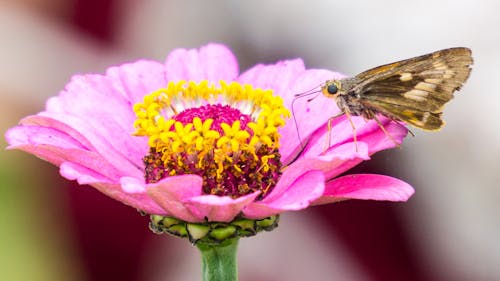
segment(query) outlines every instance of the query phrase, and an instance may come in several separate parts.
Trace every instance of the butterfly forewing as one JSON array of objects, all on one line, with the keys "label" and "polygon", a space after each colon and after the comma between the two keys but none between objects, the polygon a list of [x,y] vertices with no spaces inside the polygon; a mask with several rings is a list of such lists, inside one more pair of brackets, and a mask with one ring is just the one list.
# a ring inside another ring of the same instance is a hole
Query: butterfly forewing
[{"label": "butterfly forewing", "polygon": [[351,101],[362,105],[366,110],[385,115],[394,119],[404,121],[421,128],[429,130],[439,129],[443,124],[441,113],[444,104],[453,98],[453,92],[459,89],[469,76],[470,66],[473,62],[470,49],[466,48],[451,48],[425,55],[377,67],[363,72],[351,79],[349,87],[344,93],[357,97],[356,101]]}]

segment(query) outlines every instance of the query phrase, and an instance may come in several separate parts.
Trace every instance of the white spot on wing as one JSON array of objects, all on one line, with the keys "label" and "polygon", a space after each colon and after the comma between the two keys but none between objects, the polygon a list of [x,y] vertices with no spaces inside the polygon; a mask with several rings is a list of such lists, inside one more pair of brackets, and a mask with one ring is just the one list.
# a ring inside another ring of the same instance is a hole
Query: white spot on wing
[{"label": "white spot on wing", "polygon": [[435,84],[424,82],[419,82],[415,87],[415,89],[422,90],[428,92],[433,92],[435,90],[436,86]]},{"label": "white spot on wing", "polygon": [[426,91],[418,89],[414,89],[412,90],[407,92],[403,94],[404,97],[416,101],[421,102],[419,101],[424,101],[429,93]]},{"label": "white spot on wing", "polygon": [[412,74],[410,73],[404,72],[406,73],[403,73],[401,74],[399,79],[401,80],[399,81],[403,81],[403,82],[412,80]]},{"label": "white spot on wing", "polygon": [[427,123],[427,121],[429,117],[431,114],[429,112],[425,112],[423,115],[423,118],[422,119],[423,123]]},{"label": "white spot on wing", "polygon": [[428,78],[424,80],[425,82],[435,84],[440,84],[442,81],[442,79],[436,78]]},{"label": "white spot on wing", "polygon": [[448,79],[454,77],[455,73],[453,70],[447,69],[449,70],[446,70],[443,76],[444,79]]}]

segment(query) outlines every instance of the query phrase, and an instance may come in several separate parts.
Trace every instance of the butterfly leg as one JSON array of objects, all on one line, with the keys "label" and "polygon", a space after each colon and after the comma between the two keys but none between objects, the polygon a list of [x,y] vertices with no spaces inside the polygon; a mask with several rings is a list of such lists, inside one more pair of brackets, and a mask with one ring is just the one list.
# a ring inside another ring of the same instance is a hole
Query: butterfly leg
[{"label": "butterfly leg", "polygon": [[327,149],[331,147],[331,138],[332,124],[333,120],[334,120],[338,117],[339,117],[345,113],[342,112],[338,114],[329,118],[327,124],[327,133],[328,135],[327,140],[323,149],[323,153],[326,152]]},{"label": "butterfly leg", "polygon": [[387,137],[398,147],[401,145],[393,138],[393,137],[385,128],[375,114],[373,119],[376,121],[377,124]]},{"label": "butterfly leg", "polygon": [[327,140],[323,149],[323,154],[331,145],[331,138],[332,122],[333,118],[335,118],[336,117],[332,117],[328,119],[327,126],[327,131],[328,137],[327,135]]},{"label": "butterfly leg", "polygon": [[348,120],[351,125],[353,132],[353,140],[355,144],[356,152],[358,152],[357,139],[357,133],[356,128],[351,118],[351,114],[350,113],[346,111],[345,114]]},{"label": "butterfly leg", "polygon": [[330,117],[327,122],[327,139],[325,143],[323,149],[323,153],[322,151],[323,155],[328,149],[331,145],[331,135],[332,125],[332,121],[336,116],[332,117]]}]

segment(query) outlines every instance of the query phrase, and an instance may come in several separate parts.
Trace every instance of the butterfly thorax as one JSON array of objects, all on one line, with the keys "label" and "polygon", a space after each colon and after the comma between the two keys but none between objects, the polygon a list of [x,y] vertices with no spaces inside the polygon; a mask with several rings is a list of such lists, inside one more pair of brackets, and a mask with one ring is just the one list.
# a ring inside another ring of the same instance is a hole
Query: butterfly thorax
[{"label": "butterfly thorax", "polygon": [[325,96],[335,99],[337,105],[342,112],[350,114],[356,116],[361,116],[367,119],[374,119],[375,111],[367,106],[361,102],[361,98],[360,93],[355,92],[354,88],[360,81],[355,77],[338,80],[331,80],[327,81],[323,87],[322,91]]}]

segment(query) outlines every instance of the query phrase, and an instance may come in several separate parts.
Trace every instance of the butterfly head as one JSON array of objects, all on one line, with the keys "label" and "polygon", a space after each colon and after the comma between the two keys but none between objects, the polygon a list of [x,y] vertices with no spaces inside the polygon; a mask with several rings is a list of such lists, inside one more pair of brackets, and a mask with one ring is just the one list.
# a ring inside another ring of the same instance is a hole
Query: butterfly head
[{"label": "butterfly head", "polygon": [[324,96],[328,97],[329,98],[336,98],[340,93],[342,88],[341,87],[341,81],[339,80],[328,80],[322,85],[321,90]]}]

